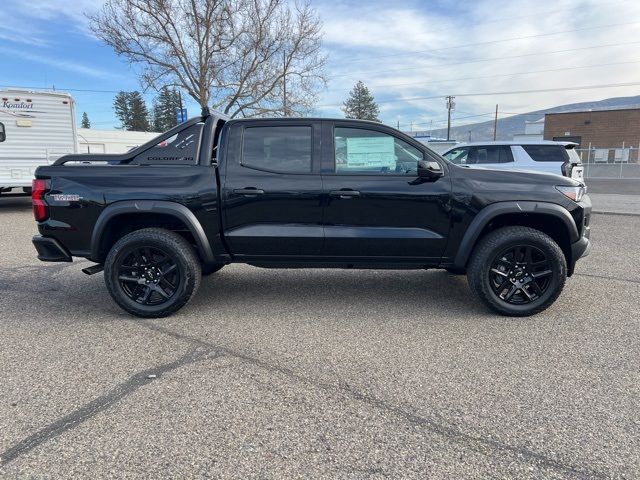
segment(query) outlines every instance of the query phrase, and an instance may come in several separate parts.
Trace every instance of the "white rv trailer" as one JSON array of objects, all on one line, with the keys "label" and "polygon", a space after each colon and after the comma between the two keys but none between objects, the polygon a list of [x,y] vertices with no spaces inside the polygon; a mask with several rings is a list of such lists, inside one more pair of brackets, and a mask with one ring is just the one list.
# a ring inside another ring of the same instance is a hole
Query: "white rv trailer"
[{"label": "white rv trailer", "polygon": [[78,145],[78,149],[79,153],[84,153],[101,154],[105,153],[110,154],[124,153],[138,146],[148,142],[159,135],[159,133],[153,132],[144,132],[120,130],[103,130],[79,128],[77,131]]},{"label": "white rv trailer", "polygon": [[74,100],[69,94],[58,92],[39,92],[17,89],[0,89],[0,140],[5,139],[0,142],[0,193],[10,193],[29,192],[36,167],[42,165],[49,165],[63,155],[77,152]]}]

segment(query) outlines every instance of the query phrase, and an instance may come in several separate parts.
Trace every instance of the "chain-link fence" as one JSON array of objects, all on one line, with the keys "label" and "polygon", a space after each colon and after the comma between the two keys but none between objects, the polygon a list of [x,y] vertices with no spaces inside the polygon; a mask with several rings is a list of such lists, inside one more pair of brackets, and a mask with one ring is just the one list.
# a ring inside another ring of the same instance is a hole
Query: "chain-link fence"
[{"label": "chain-link fence", "polygon": [[584,165],[584,174],[585,178],[619,178],[640,179],[640,147],[621,147],[619,148],[594,148],[576,149]]}]

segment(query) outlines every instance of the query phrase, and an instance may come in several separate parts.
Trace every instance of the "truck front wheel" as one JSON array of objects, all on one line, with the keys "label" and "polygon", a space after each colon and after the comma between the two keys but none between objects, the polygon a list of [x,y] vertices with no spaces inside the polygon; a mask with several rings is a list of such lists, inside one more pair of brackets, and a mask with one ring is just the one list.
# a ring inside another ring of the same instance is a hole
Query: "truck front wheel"
[{"label": "truck front wheel", "polygon": [[201,268],[199,260],[191,245],[182,237],[175,232],[158,228],[148,228],[133,232],[121,238],[111,249],[105,262],[104,276],[107,289],[114,300],[121,308],[135,316],[149,318],[168,316],[183,307],[197,291],[201,277]]},{"label": "truck front wheel", "polygon": [[470,287],[490,308],[499,313],[512,316],[526,316],[538,313],[549,307],[559,296],[565,284],[567,269],[565,256],[556,242],[543,232],[527,227],[515,226],[498,229],[486,235],[475,248],[469,263],[467,274]]}]

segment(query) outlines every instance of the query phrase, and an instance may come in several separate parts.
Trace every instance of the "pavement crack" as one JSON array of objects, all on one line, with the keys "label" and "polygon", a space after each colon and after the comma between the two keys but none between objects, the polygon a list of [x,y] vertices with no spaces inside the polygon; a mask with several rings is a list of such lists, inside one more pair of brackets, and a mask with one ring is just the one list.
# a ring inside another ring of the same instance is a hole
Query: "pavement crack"
[{"label": "pavement crack", "polygon": [[328,392],[343,394],[377,409],[389,412],[408,423],[425,428],[434,433],[461,444],[473,450],[486,455],[491,455],[490,451],[510,455],[524,461],[543,467],[549,468],[577,478],[602,479],[610,478],[606,474],[593,470],[583,469],[552,458],[522,446],[514,446],[486,436],[479,436],[464,432],[441,421],[436,421],[420,415],[410,410],[399,407],[376,397],[361,392],[344,382],[337,384],[332,384],[316,381],[301,375],[289,368],[271,364],[254,357],[238,352],[227,347],[219,346],[203,340],[179,333],[149,322],[139,322],[144,326],[157,332],[171,336],[194,345],[205,346],[211,349],[215,349],[227,356],[235,358],[266,370],[284,375],[294,380]]},{"label": "pavement crack", "polygon": [[[132,394],[142,387],[156,380],[147,377],[151,375],[159,377],[169,372],[204,359],[208,354],[215,350],[214,348],[192,348],[182,356],[170,362],[143,370],[134,374],[127,380],[119,384],[108,392],[98,397],[15,444],[0,454],[0,466],[4,466],[24,454],[54,438],[80,425],[98,414],[108,409],[124,398]],[[221,354],[217,351],[215,356],[208,358],[216,358]]]},{"label": "pavement crack", "polygon": [[576,273],[573,275],[578,276],[603,279],[632,283],[636,283],[640,284],[640,280],[634,279],[625,278],[613,276],[602,275],[582,273]]}]

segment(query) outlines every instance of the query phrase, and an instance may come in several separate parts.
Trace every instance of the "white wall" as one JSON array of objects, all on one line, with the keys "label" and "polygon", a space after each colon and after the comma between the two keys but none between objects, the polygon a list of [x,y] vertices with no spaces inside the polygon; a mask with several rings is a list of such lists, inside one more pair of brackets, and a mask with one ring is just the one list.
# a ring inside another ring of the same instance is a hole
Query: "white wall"
[{"label": "white wall", "polygon": [[77,132],[79,146],[78,153],[124,153],[128,151],[132,148],[146,143],[159,135],[159,133],[151,132],[142,132],[118,130],[103,130],[79,128]]}]

